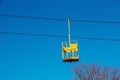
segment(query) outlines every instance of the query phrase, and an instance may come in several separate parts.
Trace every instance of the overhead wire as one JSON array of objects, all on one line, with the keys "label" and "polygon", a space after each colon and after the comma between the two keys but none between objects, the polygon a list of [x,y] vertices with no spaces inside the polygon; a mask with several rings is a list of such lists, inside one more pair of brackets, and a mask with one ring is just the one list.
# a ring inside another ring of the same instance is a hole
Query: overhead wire
[{"label": "overhead wire", "polygon": [[[45,34],[37,34],[33,33],[35,34],[31,33],[25,33],[11,32],[0,32],[0,34],[9,34],[16,35],[20,35],[33,36],[39,36],[48,37],[61,38],[67,38],[68,36],[55,35]],[[104,40],[113,41],[120,41],[120,39],[116,39],[108,38],[97,38],[83,37],[75,36],[71,36],[71,38],[81,39],[92,40],[102,40],[106,41]]]},{"label": "overhead wire", "polygon": [[[67,19],[63,18],[48,18],[42,17],[28,16],[20,16],[16,15],[4,14],[0,14],[0,16],[9,17],[23,18],[36,19],[43,20],[56,21],[67,21]],[[96,23],[106,23],[111,24],[109,23],[114,24],[120,24],[120,21],[110,21],[96,20],[81,20],[77,19],[79,20],[75,19],[70,19],[70,21],[77,22],[83,22]]]},{"label": "overhead wire", "polygon": [[[49,18],[41,17],[27,16],[22,16],[14,15],[4,14],[0,14],[0,16],[6,17],[10,17],[21,18],[26,18],[35,19],[44,20],[57,21],[67,21],[67,19],[59,18]],[[34,36],[38,36],[51,37],[65,38],[69,36],[54,35],[44,34],[40,34],[26,33],[12,32],[0,32],[0,34],[8,34],[19,35],[23,35]],[[78,22],[86,22],[99,23],[109,23],[120,24],[120,22],[118,21],[104,21],[90,20],[75,20],[71,19],[71,21]],[[71,36],[71,38],[84,39],[98,40],[103,40],[116,41],[120,41],[120,39],[104,38],[97,38],[83,37],[75,36]]]},{"label": "overhead wire", "polygon": [[4,14],[0,14],[0,16],[9,17],[21,18],[25,18],[34,19],[44,20],[57,21],[66,21],[68,19],[64,19],[60,18],[62,19],[58,18],[49,18],[41,17],[29,16],[22,16],[14,15]]}]

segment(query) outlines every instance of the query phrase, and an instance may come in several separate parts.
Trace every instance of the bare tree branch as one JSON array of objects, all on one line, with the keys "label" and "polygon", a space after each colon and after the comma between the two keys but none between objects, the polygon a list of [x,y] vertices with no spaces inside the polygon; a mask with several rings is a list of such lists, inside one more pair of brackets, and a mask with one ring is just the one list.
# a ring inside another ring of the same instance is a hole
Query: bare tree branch
[{"label": "bare tree branch", "polygon": [[120,80],[120,70],[117,68],[103,67],[102,67],[99,65],[92,64],[90,65],[81,64],[79,65],[74,67],[73,71],[74,71],[77,77],[77,79],[75,80]]}]

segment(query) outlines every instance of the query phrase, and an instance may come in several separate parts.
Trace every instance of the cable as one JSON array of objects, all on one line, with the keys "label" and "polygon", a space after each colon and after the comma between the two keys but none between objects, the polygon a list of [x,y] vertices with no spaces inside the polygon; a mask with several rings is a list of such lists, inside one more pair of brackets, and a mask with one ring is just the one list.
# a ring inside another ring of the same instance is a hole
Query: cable
[{"label": "cable", "polygon": [[[26,16],[22,16],[10,15],[4,14],[0,14],[0,16],[13,17],[20,18],[24,18],[37,19],[45,20],[56,21],[67,21],[67,19],[64,19],[60,18],[62,19],[58,18],[48,18],[40,17]],[[39,34],[30,34],[24,33],[10,32],[0,32],[0,34],[10,34],[21,35],[25,35],[36,36],[40,36],[53,37],[59,37],[64,38],[68,36],[63,36],[53,35]],[[78,22],[87,22],[100,23],[109,23],[120,24],[120,22],[112,21],[103,21],[89,20],[72,20],[71,18],[71,21]],[[120,41],[120,39],[112,39],[100,38],[96,38],[82,37],[78,37],[74,36],[70,38],[86,39],[99,40],[105,40],[116,41]]]},{"label": "cable", "polygon": [[[20,35],[33,36],[37,36],[50,37],[63,38],[67,38],[69,36],[65,36],[55,35],[41,34],[35,34],[25,33],[11,32],[0,32],[0,34],[4,34],[15,35]],[[71,36],[71,38],[81,39],[92,40],[102,40],[106,41],[104,40],[111,41],[120,41],[120,39],[114,39],[110,38],[112,39],[108,38],[110,39],[106,38],[95,38],[85,37]]]},{"label": "cable", "polygon": [[58,18],[60,19],[56,18],[47,18],[39,17],[27,16],[22,16],[12,15],[0,14],[0,16],[10,17],[23,18],[38,19],[40,20],[44,20],[57,21],[66,21],[68,19],[62,19]]},{"label": "cable", "polygon": [[85,22],[98,23],[111,23],[116,24],[120,24],[120,22],[116,21],[103,21],[91,20],[72,20],[70,21],[79,22]]},{"label": "cable", "polygon": [[68,36],[62,36],[54,35],[42,34],[36,34],[24,33],[12,32],[0,32],[0,34],[11,34],[12,36],[12,34],[16,35],[20,35],[33,36],[38,36],[51,37],[64,37],[64,38]]},{"label": "cable", "polygon": [[[48,18],[40,17],[26,16],[20,16],[14,15],[4,14],[0,14],[0,16],[10,17],[23,18],[36,19],[43,20],[56,21],[67,21],[67,19],[59,18]],[[83,22],[96,23],[109,23],[116,24],[120,24],[120,21],[105,21],[101,20],[103,21],[97,20],[75,20],[71,19],[71,21],[76,22]]]}]

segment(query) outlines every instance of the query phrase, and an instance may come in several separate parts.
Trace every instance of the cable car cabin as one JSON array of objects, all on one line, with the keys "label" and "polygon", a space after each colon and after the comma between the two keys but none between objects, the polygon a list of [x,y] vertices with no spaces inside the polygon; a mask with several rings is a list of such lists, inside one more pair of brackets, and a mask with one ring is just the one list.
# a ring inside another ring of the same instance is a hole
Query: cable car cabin
[{"label": "cable car cabin", "polygon": [[70,62],[79,61],[79,55],[78,46],[78,42],[76,41],[71,41],[70,43],[66,42],[63,42],[62,45],[62,58],[64,62]]}]

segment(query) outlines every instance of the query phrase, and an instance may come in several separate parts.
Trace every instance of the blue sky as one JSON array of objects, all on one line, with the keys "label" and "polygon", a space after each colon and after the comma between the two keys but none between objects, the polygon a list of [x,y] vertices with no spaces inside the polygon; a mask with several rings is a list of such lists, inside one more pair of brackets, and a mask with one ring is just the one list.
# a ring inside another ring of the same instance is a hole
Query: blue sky
[{"label": "blue sky", "polygon": [[[64,63],[62,62],[61,53],[61,43],[68,40],[66,39],[68,38],[59,38],[43,37],[35,36],[13,35],[6,35],[0,34],[0,80],[55,80],[71,80],[75,75],[72,69],[75,65],[82,63],[91,64],[89,63],[94,63],[106,66],[120,66],[119,60],[120,61],[119,55],[120,57],[120,42],[116,41],[107,41],[93,40],[89,40],[77,39],[79,43],[79,46],[80,58],[79,62],[71,63]],[[116,21],[120,21],[120,1],[118,0],[0,0],[0,14],[7,14],[25,16],[47,17],[56,18],[62,18],[81,19],[93,20]],[[6,17],[0,17],[0,31],[16,32],[33,33],[46,34],[63,35],[67,35],[67,22],[62,22],[46,21],[31,19],[25,19]],[[71,35],[74,36],[86,37],[107,38],[120,39],[120,25],[118,24],[111,24],[95,23],[71,22]]]}]

